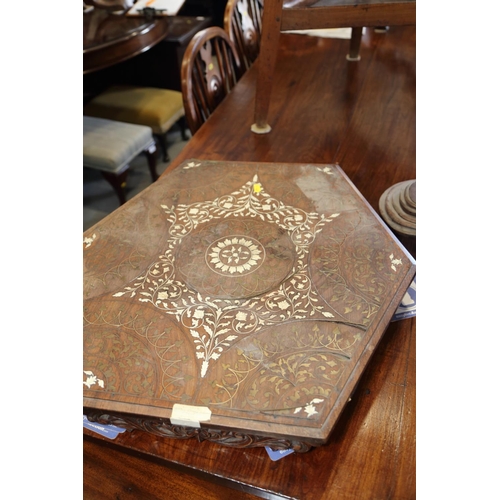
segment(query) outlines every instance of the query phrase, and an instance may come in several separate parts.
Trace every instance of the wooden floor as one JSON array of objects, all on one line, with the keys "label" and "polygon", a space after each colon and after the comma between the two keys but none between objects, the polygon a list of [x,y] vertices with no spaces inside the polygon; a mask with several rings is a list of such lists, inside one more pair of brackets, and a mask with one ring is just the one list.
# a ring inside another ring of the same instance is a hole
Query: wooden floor
[{"label": "wooden floor", "polygon": [[[348,49],[348,40],[339,40],[333,45],[340,54],[332,54],[332,62],[338,69],[337,73],[325,70],[325,77],[331,78],[331,95],[326,96],[330,105],[326,108],[321,95],[315,102],[305,103],[302,111],[303,135],[303,157],[288,158],[285,150],[278,160],[284,162],[308,162],[307,151],[321,148],[324,153],[322,161],[339,163],[359,190],[376,211],[379,198],[387,187],[397,182],[416,178],[415,69],[415,27],[397,28],[379,35],[369,28],[363,38],[360,63],[343,62]],[[84,498],[90,500],[126,499],[213,500],[235,499],[248,500],[257,498],[249,492],[237,491],[237,481],[228,487],[223,477],[217,478],[176,466],[175,459],[166,463],[156,458],[125,453],[111,442],[95,438],[88,433],[84,437],[84,465],[83,486]],[[396,381],[396,374],[389,368],[381,374],[375,359],[366,372],[371,384],[369,388],[361,381],[355,410],[347,409],[339,424],[339,430],[332,445],[338,459],[349,461],[349,453],[343,443],[354,436],[363,434],[362,424],[356,416],[368,414],[373,399],[384,382],[394,377],[393,391],[403,390]],[[391,358],[384,366],[388,367],[392,358],[400,357],[404,347],[407,363],[415,363],[415,334],[402,338],[396,327],[390,326],[374,357]],[[391,477],[390,490],[375,498],[410,500],[415,497],[415,460],[393,468],[398,472],[398,477]],[[339,487],[310,496],[314,489],[312,460],[302,472],[311,475],[311,491],[293,498],[342,499],[360,500]],[[375,457],[364,455],[364,462],[350,462],[352,481],[369,483],[372,479],[368,476],[378,469],[367,466]],[[410,457],[415,450],[415,421],[401,433],[397,448],[406,448]],[[331,120],[331,137],[320,144],[316,142],[315,115],[319,121]],[[271,113],[285,106],[293,94],[293,87],[275,98]],[[300,125],[283,123],[271,117],[274,134],[287,134],[287,127],[295,129]],[[414,410],[415,380],[409,380],[405,390],[409,408]],[[224,448],[206,444],[205,449],[213,449],[212,460],[224,461]],[[402,238],[402,243],[416,256],[415,240]],[[182,444],[172,444],[172,454],[179,457],[186,452]],[[266,148],[265,143],[273,138],[255,138],[255,148]],[[283,461],[281,479],[287,482],[286,456]],[[210,152],[214,159],[218,158],[218,144],[214,143]],[[241,452],[242,463],[255,456]],[[263,491],[258,495],[264,498],[278,498]],[[380,435],[380,447],[384,447],[388,437]],[[363,498],[374,500],[373,492],[367,491]],[[297,78],[308,78],[298,67]],[[252,161],[251,152],[246,157],[233,159]],[[238,464],[227,464],[226,468],[238,469]],[[290,39],[289,51],[293,51],[293,38]],[[277,468],[276,463],[270,462],[268,468]],[[291,134],[291,140],[297,140],[297,134]],[[183,161],[183,151],[177,161]],[[381,433],[385,424],[381,419]],[[258,465],[244,464],[251,468]],[[198,132],[203,136],[203,128]]]}]

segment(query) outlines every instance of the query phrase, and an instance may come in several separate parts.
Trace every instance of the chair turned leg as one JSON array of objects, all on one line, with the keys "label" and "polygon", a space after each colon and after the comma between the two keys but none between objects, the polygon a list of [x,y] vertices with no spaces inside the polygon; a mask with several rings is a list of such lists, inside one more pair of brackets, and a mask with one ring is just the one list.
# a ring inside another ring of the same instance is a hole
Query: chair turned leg
[{"label": "chair turned leg", "polygon": [[156,135],[157,138],[159,143],[162,154],[162,162],[166,162],[170,161],[168,154],[167,139],[167,132],[163,133],[165,134],[160,134]]},{"label": "chair turned leg", "polygon": [[101,171],[103,176],[109,183],[112,186],[118,197],[121,205],[123,205],[126,201],[125,193],[124,189],[126,185],[126,180],[128,172],[128,167],[124,171],[119,174],[109,173],[110,172]]},{"label": "chair turned leg", "polygon": [[363,27],[353,27],[350,42],[349,52],[346,58],[349,61],[360,61],[360,49]]},{"label": "chair turned leg", "polygon": [[259,56],[254,64],[257,64],[257,76],[255,98],[254,119],[255,123],[251,127],[251,131],[258,134],[265,134],[270,132],[271,128],[268,122],[268,113],[272,88],[273,75],[276,63],[278,50],[278,46],[281,30],[281,17],[282,1],[270,1],[266,3],[266,7],[263,12],[261,43]]},{"label": "chair turned leg", "polygon": [[143,153],[145,153],[147,160],[149,169],[151,174],[152,180],[154,182],[159,178],[158,174],[156,170],[156,155],[157,149],[156,151],[156,146],[154,143]]},{"label": "chair turned leg", "polygon": [[181,130],[181,136],[183,141],[188,141],[189,139],[188,134],[187,136],[188,125],[185,116],[184,116],[180,118],[178,122]]}]

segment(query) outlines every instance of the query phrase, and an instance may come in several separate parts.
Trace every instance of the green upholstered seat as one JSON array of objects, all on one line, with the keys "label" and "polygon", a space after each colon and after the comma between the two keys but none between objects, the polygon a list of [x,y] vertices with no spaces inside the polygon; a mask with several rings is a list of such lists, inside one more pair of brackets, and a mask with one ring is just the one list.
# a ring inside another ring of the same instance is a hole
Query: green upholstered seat
[{"label": "green upholstered seat", "polygon": [[146,153],[153,181],[158,178],[156,171],[156,147],[151,127],[86,116],[83,116],[83,166],[89,168],[100,170],[105,178],[116,191],[121,203],[125,202],[124,190],[129,163],[142,152]]},{"label": "green upholstered seat", "polygon": [[113,86],[92,99],[84,108],[84,115],[147,126],[151,128],[161,141],[165,161],[167,160],[166,147],[166,134],[171,127],[184,116],[184,106],[181,92],[165,89],[149,87],[125,86]]}]

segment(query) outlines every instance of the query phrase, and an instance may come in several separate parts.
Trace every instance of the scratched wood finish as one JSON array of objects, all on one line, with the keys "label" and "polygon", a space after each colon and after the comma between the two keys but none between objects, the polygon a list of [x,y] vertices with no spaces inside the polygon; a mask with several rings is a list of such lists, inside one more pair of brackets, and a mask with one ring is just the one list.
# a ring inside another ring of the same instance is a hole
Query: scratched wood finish
[{"label": "scratched wood finish", "polygon": [[[356,68],[344,62],[348,41],[334,40],[318,40],[294,36],[282,36],[275,86],[284,97],[274,101],[276,120],[287,124],[286,133],[277,127],[267,136],[258,137],[250,133],[255,75],[252,68],[190,142],[189,148],[174,162],[173,168],[188,157],[256,161],[309,161],[329,163],[337,161],[375,210],[379,196],[394,183],[415,178],[415,28],[391,28],[387,34],[376,35],[369,29],[361,47],[362,61]],[[263,449],[232,450],[214,444],[162,439],[139,431],[118,436],[116,442],[124,450],[139,451],[153,455],[166,465],[182,466],[189,470],[201,471],[238,489],[244,487],[263,498],[286,497],[306,499],[369,499],[378,498],[415,499],[415,319],[391,323],[360,381],[352,400],[341,415],[329,444],[316,449],[311,453],[291,455],[278,462],[271,462]],[[105,490],[120,492],[127,479],[124,471]],[[96,438],[90,445],[97,455],[107,456],[107,449],[94,441],[105,442],[105,438]],[[93,480],[84,472],[84,491],[92,488]],[[141,471],[147,476],[150,464],[144,459]],[[405,242],[415,256],[415,239]],[[314,122],[297,117],[317,117]],[[163,485],[168,488],[169,480],[164,478]],[[86,459],[85,470],[91,465]]]}]

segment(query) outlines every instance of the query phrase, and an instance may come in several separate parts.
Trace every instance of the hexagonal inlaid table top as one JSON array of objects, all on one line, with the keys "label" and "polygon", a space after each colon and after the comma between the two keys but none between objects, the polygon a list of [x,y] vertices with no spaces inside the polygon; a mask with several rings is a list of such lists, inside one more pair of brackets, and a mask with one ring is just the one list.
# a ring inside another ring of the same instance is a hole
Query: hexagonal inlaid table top
[{"label": "hexagonal inlaid table top", "polygon": [[161,436],[177,438],[196,437],[238,447],[267,445],[277,449],[293,448],[300,452],[325,443],[415,274],[415,262],[339,168],[333,165],[200,161],[193,159],[181,164],[84,234],[84,377],[84,412],[90,420],[145,430]]}]

